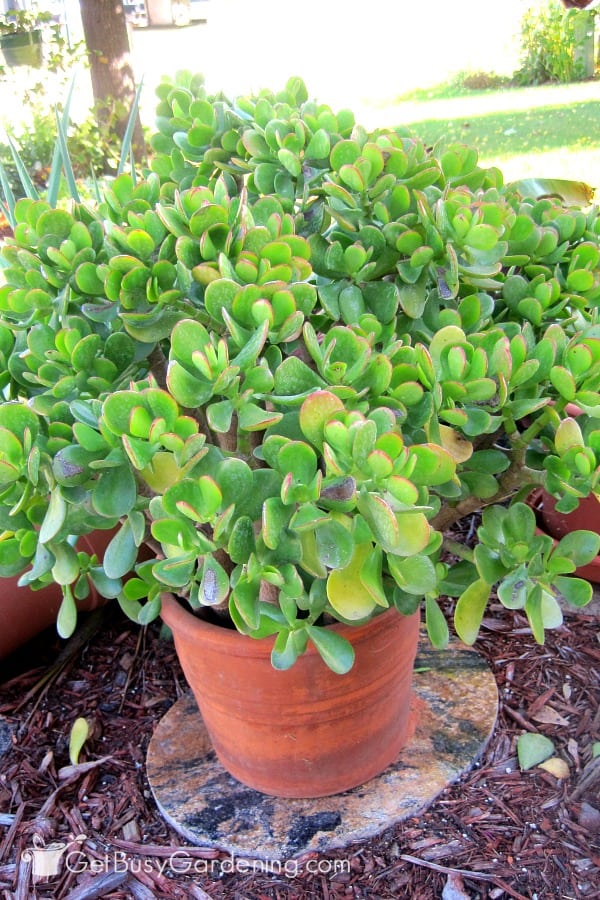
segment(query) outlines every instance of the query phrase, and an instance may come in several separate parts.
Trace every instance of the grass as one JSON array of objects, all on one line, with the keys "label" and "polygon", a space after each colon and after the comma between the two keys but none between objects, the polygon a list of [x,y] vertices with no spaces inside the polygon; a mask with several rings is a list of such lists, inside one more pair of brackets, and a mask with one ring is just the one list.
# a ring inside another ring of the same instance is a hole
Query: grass
[{"label": "grass", "polygon": [[595,81],[567,85],[467,92],[455,84],[453,95],[450,83],[432,90],[426,100],[421,92],[385,111],[385,117],[408,126],[428,144],[434,144],[439,140],[468,143],[478,149],[481,162],[486,165],[498,165],[508,180],[524,177],[545,177],[568,178],[588,183],[595,188],[600,186],[600,83]]}]

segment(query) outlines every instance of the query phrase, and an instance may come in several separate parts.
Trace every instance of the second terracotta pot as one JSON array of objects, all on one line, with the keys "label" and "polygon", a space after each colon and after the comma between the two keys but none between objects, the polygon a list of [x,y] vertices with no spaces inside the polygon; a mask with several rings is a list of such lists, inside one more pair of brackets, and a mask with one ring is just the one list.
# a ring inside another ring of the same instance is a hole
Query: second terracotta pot
[{"label": "second terracotta pot", "polygon": [[[580,501],[578,509],[567,515],[556,510],[556,499],[546,491],[540,488],[533,491],[528,501],[536,513],[539,527],[547,534],[557,541],[572,531],[582,529],[600,533],[600,502],[592,495]],[[584,578],[595,583],[600,583],[600,556],[597,556],[592,562],[577,569],[575,573],[578,577]]]},{"label": "second terracotta pot", "polygon": [[[8,656],[28,641],[47,628],[55,621],[63,599],[62,589],[58,584],[52,583],[38,591],[18,585],[19,576],[0,578],[0,660]],[[77,548],[102,557],[107,546],[114,533],[113,529],[104,531],[97,531],[79,538]],[[77,601],[77,608],[83,612],[89,612],[106,602],[90,583],[90,592],[85,600]]]},{"label": "second terracotta pot", "polygon": [[186,677],[192,689],[219,760],[235,778],[259,791],[281,797],[309,798],[343,792],[376,776],[394,761],[409,737],[409,712],[413,667],[419,635],[419,613],[406,618],[391,610],[358,627],[337,624],[330,626],[350,640],[357,656],[349,674],[337,675],[327,668],[312,645],[288,671],[274,670],[269,659],[274,639],[257,640],[206,622],[192,614],[170,595],[163,595],[162,618],[173,631],[176,649]]}]

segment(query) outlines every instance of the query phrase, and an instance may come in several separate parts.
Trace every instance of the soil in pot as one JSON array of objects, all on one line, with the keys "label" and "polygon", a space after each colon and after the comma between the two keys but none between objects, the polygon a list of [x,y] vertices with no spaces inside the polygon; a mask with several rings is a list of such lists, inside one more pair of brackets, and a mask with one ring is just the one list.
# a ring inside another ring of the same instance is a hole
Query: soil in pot
[{"label": "soil in pot", "polygon": [[366,624],[354,627],[338,624],[332,626],[352,642],[356,656],[353,668],[344,676],[330,671],[312,646],[288,671],[276,671],[269,662],[273,639],[256,640],[197,618],[170,595],[163,595],[162,619],[172,630],[179,659],[195,697],[220,762],[238,780],[258,791],[280,797],[309,798],[339,793],[366,782],[392,763],[410,736],[409,710],[413,668],[419,633],[419,613],[406,618],[390,609]]}]

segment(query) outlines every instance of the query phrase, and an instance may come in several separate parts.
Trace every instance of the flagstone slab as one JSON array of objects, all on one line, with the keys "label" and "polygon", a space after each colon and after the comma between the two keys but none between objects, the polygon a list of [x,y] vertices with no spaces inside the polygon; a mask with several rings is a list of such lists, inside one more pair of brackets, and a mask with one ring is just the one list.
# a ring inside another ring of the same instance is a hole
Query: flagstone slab
[{"label": "flagstone slab", "polygon": [[414,692],[411,707],[413,735],[395,762],[377,777],[359,787],[334,796],[306,800],[280,799],[254,791],[229,775],[218,761],[192,694],[182,696],[159,722],[148,748],[147,773],[153,795],[164,818],[182,837],[199,846],[224,850],[235,856],[263,859],[289,859],[309,851],[325,852],[377,835],[389,827],[424,810],[447,787],[475,764],[491,737],[497,717],[498,694],[494,676],[481,656],[459,644],[438,652],[424,642],[415,662]]}]

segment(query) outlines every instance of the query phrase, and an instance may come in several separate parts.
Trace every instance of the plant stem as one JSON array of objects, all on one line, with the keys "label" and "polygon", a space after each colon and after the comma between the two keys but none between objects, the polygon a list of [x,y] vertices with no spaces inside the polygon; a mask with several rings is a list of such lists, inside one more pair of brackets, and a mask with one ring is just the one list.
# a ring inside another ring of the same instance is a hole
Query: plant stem
[{"label": "plant stem", "polygon": [[454,506],[443,506],[431,522],[432,526],[442,532],[461,519],[470,514],[488,506],[503,502],[511,497],[521,488],[529,484],[535,485],[543,483],[542,473],[525,465],[525,457],[526,447],[522,446],[522,442],[519,438],[515,443],[519,447],[514,452],[510,467],[498,478],[499,488],[495,495],[489,498],[485,499],[472,495],[467,497]]}]

